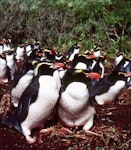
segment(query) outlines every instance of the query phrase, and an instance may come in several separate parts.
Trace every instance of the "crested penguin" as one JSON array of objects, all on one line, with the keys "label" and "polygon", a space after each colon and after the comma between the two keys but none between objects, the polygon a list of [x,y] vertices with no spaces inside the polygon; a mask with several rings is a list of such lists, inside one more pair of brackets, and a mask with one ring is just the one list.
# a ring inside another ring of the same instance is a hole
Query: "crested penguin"
[{"label": "crested penguin", "polygon": [[97,102],[99,105],[103,105],[107,103],[113,102],[120,92],[122,90],[125,88],[126,88],[127,81],[127,77],[128,78],[124,72],[119,72],[113,71],[112,73],[106,76],[105,76],[98,81],[95,85],[94,87],[90,93],[90,97],[91,101]]},{"label": "crested penguin", "polygon": [[[90,87],[92,80],[91,78],[88,78],[87,73],[88,68],[84,56],[79,56],[81,57],[76,57],[80,59],[78,59],[74,58],[72,65],[72,68],[66,72],[62,80],[61,91],[60,97],[58,103],[58,116],[61,123],[65,126],[71,128],[82,126],[83,128],[83,130],[88,130],[92,127],[95,113],[95,111],[94,107],[89,99]],[[81,63],[80,61],[81,59]]]},{"label": "crested penguin", "polygon": [[2,122],[6,124],[10,124],[14,126],[17,129],[22,132],[26,139],[29,144],[35,143],[36,139],[35,137],[31,137],[31,131],[35,128],[42,128],[44,124],[44,123],[50,116],[51,115],[59,97],[60,81],[60,79],[59,74],[57,70],[51,67],[51,64],[47,63],[48,62],[44,62],[38,64],[35,70],[35,76],[34,76],[32,81],[26,89],[22,95],[19,101],[19,103],[15,113],[14,112],[13,117],[11,116],[4,118]]},{"label": "crested penguin", "polygon": [[110,74],[105,76],[96,83],[90,94],[90,98],[91,100],[96,102],[100,105],[104,105],[104,104],[109,102],[113,102],[118,95],[120,91],[127,87],[130,81],[130,79],[131,73],[130,75],[131,69],[131,60],[124,57],[123,58],[113,70]]},{"label": "crested penguin", "polygon": [[124,57],[124,54],[121,52],[117,52],[114,60],[114,66],[116,67]]},{"label": "crested penguin", "polygon": [[73,61],[75,55],[78,54],[79,54],[80,50],[80,48],[78,44],[74,44],[69,50],[67,54],[67,56],[66,56],[69,61]]}]

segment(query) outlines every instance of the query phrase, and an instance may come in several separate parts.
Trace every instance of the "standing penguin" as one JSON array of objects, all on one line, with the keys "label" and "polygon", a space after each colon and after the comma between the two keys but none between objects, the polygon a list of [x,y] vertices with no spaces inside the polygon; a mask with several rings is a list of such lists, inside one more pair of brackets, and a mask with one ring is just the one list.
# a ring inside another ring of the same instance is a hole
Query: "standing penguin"
[{"label": "standing penguin", "polygon": [[3,120],[3,123],[10,124],[12,124],[16,128],[20,130],[21,129],[23,134],[25,137],[28,143],[33,143],[37,140],[36,139],[34,136],[32,139],[31,134],[32,129],[40,127],[41,128],[44,124],[45,121],[49,118],[52,113],[55,106],[59,97],[60,81],[60,79],[58,71],[52,68],[51,69],[51,64],[43,62],[43,63],[38,64],[35,70],[35,75],[32,81],[28,87],[26,89],[22,95],[19,101],[19,104],[17,108],[16,112],[13,117],[8,117]]},{"label": "standing penguin", "polygon": [[16,49],[16,54],[15,59],[16,57],[17,62],[20,62],[24,60],[25,56],[25,49],[23,44],[19,45]]},{"label": "standing penguin", "polygon": [[31,44],[28,42],[26,42],[25,45],[25,50],[27,57],[30,56],[31,52],[33,51],[33,47],[32,44]]},{"label": "standing penguin", "polygon": [[3,44],[2,49],[4,53],[9,52],[7,51],[11,50],[11,39],[3,39],[2,42]]},{"label": "standing penguin", "polygon": [[18,69],[15,59],[14,49],[9,50],[6,54],[6,57],[7,65],[9,69],[10,73],[10,79],[13,80],[15,76],[18,72]]},{"label": "standing penguin", "polygon": [[118,51],[116,54],[114,61],[114,66],[116,67],[124,57],[124,54],[123,53]]},{"label": "standing penguin", "polygon": [[87,66],[86,62],[83,61],[85,61],[84,57],[80,56],[80,58],[81,62],[78,61],[76,64],[76,61],[80,59],[74,59],[73,68],[72,68],[66,72],[63,78],[62,83],[61,90],[61,94],[58,103],[58,115],[61,123],[67,127],[77,127],[82,126],[83,128],[83,130],[88,130],[92,127],[94,118],[95,110],[93,106],[91,101],[89,99],[89,94],[90,90],[89,88],[91,84],[92,80],[86,76]]},{"label": "standing penguin", "polygon": [[101,48],[100,47],[96,47],[96,49],[95,47],[93,53],[96,58],[97,56],[97,58],[101,56],[101,51],[100,53]]},{"label": "standing penguin", "polygon": [[67,54],[67,56],[66,56],[69,61],[73,61],[75,55],[78,54],[79,54],[80,50],[80,48],[78,44],[74,44],[69,50]]}]

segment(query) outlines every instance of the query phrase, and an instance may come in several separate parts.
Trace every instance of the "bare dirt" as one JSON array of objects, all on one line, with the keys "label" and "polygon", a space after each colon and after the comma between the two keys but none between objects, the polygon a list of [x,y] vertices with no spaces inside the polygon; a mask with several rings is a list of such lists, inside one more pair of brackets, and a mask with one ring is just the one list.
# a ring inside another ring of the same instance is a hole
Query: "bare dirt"
[{"label": "bare dirt", "polygon": [[[36,150],[131,150],[131,89],[124,89],[119,95],[113,103],[100,106],[95,103],[96,114],[94,120],[94,124],[90,131],[91,132],[85,132],[78,128],[66,130],[57,120],[49,119],[44,127],[51,128],[51,131],[40,135],[37,129],[32,132],[37,138],[37,142],[33,144],[29,145],[26,141],[23,135],[18,132],[14,128],[0,125],[0,150],[31,150],[29,149]],[[7,84],[0,84],[0,116],[1,118],[10,113],[11,109],[10,100],[9,83]]]}]

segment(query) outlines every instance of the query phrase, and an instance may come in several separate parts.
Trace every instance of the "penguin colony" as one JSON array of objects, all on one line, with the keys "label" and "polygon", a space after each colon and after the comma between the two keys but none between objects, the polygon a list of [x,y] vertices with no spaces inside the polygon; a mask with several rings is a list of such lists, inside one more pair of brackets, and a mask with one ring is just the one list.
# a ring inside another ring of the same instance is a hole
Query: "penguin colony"
[{"label": "penguin colony", "polygon": [[[41,47],[39,42],[35,41],[33,45],[27,43],[19,45],[15,50],[11,48],[11,41],[7,39],[3,39],[0,45],[0,82],[5,83],[10,82],[11,105],[15,108],[15,112],[10,114],[1,120],[1,124],[11,125],[24,135],[28,143],[32,144],[36,141],[36,137],[32,137],[31,131],[36,128],[40,128],[42,130],[39,132],[44,132],[44,129],[42,129],[46,120],[52,115],[55,108],[57,111],[56,115],[57,115],[62,125],[66,127],[73,128],[81,126],[84,131],[89,130],[93,126],[94,116],[96,112],[95,109],[94,104],[104,105],[109,102],[113,102],[122,89],[129,88],[131,84],[131,60],[127,58],[121,53],[117,53],[117,54],[114,60],[114,67],[112,71],[109,75],[105,75],[104,65],[105,57],[101,55],[101,52],[99,48],[94,48],[93,51],[87,51],[83,54],[80,54],[80,49],[79,45],[75,44],[68,50],[67,54],[63,54],[52,49],[46,49]],[[21,68],[17,67],[19,63],[23,63]]]}]

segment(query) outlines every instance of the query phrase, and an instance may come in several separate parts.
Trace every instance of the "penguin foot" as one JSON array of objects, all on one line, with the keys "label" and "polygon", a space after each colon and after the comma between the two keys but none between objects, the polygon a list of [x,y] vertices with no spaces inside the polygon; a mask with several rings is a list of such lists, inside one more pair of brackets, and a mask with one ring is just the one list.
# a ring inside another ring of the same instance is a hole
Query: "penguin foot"
[{"label": "penguin foot", "polygon": [[100,100],[96,100],[98,105],[104,105],[104,101]]},{"label": "penguin foot", "polygon": [[27,140],[28,144],[32,144],[36,142],[36,137],[33,137],[32,139],[32,137],[28,135],[27,137],[26,135],[26,142]]},{"label": "penguin foot", "polygon": [[130,89],[131,91],[131,86],[127,89]]},{"label": "penguin foot", "polygon": [[86,130],[85,133],[97,136],[102,137],[103,137],[101,134],[93,132],[94,131]]},{"label": "penguin foot", "polygon": [[1,84],[5,84],[8,83],[8,79],[1,79],[0,82]]}]

